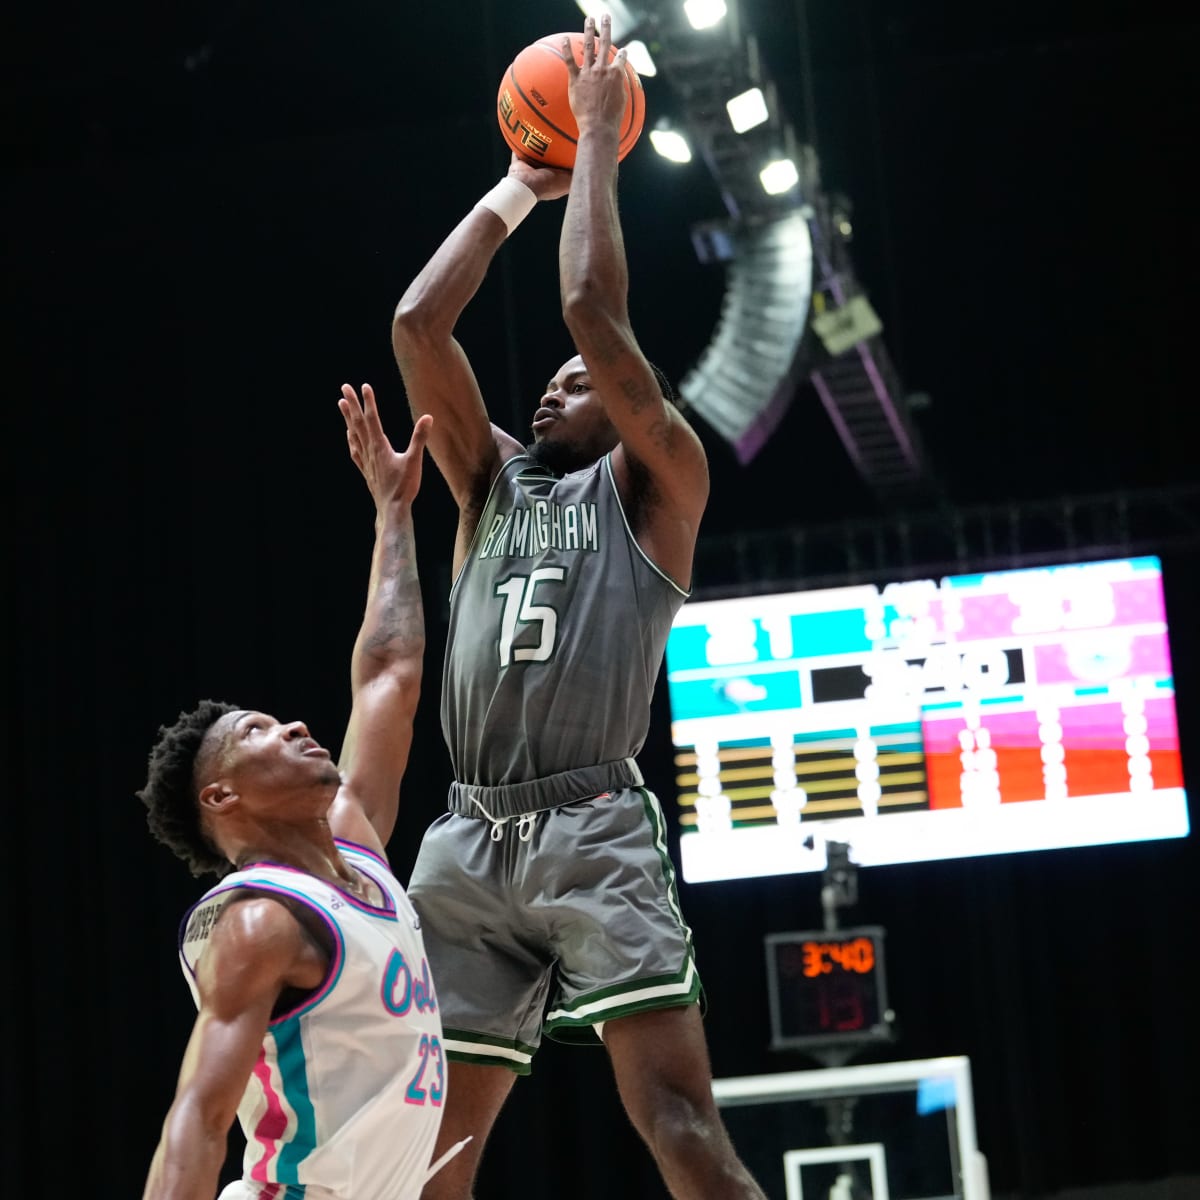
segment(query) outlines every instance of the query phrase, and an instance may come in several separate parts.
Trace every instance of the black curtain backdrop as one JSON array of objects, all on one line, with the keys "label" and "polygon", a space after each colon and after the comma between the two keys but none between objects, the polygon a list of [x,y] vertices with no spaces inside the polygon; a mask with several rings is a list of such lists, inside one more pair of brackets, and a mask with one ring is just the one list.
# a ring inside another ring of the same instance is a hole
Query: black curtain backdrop
[{"label": "black curtain backdrop", "polygon": [[[336,399],[341,382],[374,382],[395,437],[409,428],[387,336],[393,303],[440,237],[504,168],[490,113],[498,62],[546,29],[545,12],[520,14],[501,32],[489,4],[466,13],[454,101],[422,119],[375,19],[352,7],[328,65],[315,8],[280,26],[251,10],[201,68],[122,71],[71,88],[39,83],[36,54],[6,84],[27,101],[3,195],[8,386],[3,409],[5,797],[4,1193],[138,1196],[194,1014],[174,955],[178,918],[203,887],[147,835],[135,795],[157,726],[206,695],[306,720],[320,740],[337,744],[349,709],[348,657],[361,612],[372,532],[371,503],[346,454]],[[857,198],[858,256],[911,385],[936,391],[924,429],[954,500],[998,500],[1194,479],[1186,430],[1194,392],[1185,362],[1198,253],[1181,186],[1194,135],[1185,28],[1047,32],[1043,49],[1014,35],[966,56],[939,43],[934,19],[863,6],[875,47],[876,106],[868,104],[862,55],[833,38],[817,78],[827,175]],[[864,870],[852,920],[886,925],[890,992],[901,1036],[882,1058],[970,1055],[979,1135],[995,1193],[1038,1197],[1062,1188],[1200,1173],[1194,974],[1200,851],[1191,839]],[[654,1170],[620,1110],[603,1052],[547,1045],[516,1089],[486,1157],[480,1197],[662,1195]],[[681,888],[709,998],[708,1034],[717,1077],[812,1067],[811,1059],[770,1052],[763,936],[820,924],[819,878],[800,876]],[[678,379],[706,344],[721,303],[721,276],[696,264],[684,230],[720,207],[701,167],[669,177],[644,147],[621,170],[635,324],[650,355]],[[499,422],[523,428],[546,378],[571,351],[557,315],[556,212],[538,210],[510,242],[459,329]],[[714,482],[707,531],[780,527],[876,512],[812,395],[805,392],[749,473],[705,430]],[[432,465],[416,510],[429,635],[424,699],[391,853],[405,878],[424,827],[442,810],[449,773],[436,713],[454,512]],[[1197,772],[1196,552],[1164,555],[1186,773]],[[642,768],[674,816],[665,688],[660,687]],[[85,61],[87,23],[69,29],[69,61]],[[157,36],[130,18],[111,38]],[[816,5],[817,39],[840,18]],[[876,138],[878,155],[855,158],[847,148]],[[759,19],[787,24],[784,9],[762,4]]]}]

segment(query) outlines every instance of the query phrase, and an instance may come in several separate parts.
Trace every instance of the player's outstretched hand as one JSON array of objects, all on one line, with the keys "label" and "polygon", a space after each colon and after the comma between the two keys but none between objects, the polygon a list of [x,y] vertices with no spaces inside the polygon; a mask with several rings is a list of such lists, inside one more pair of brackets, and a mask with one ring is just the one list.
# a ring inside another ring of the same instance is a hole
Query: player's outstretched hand
[{"label": "player's outstretched hand", "polygon": [[535,195],[539,201],[546,201],[560,198],[568,193],[571,179],[571,171],[564,169],[536,165],[521,158],[513,151],[507,175],[526,185]]},{"label": "player's outstretched hand", "polygon": [[564,36],[561,51],[569,76],[569,101],[581,134],[587,129],[609,125],[615,130],[619,128],[626,102],[625,48],[618,50],[612,62],[608,61],[611,48],[611,17],[606,14],[601,17],[599,36],[596,30],[596,20],[590,16],[585,19],[583,35],[583,65],[576,64],[570,38]]},{"label": "player's outstretched hand", "polygon": [[350,385],[344,384],[338,406],[346,423],[348,443],[351,459],[363,475],[378,507],[392,500],[412,502],[420,486],[424,450],[434,418],[427,414],[421,416],[414,426],[408,447],[403,453],[396,452],[383,431],[373,391],[369,384],[362,384],[362,400]]}]

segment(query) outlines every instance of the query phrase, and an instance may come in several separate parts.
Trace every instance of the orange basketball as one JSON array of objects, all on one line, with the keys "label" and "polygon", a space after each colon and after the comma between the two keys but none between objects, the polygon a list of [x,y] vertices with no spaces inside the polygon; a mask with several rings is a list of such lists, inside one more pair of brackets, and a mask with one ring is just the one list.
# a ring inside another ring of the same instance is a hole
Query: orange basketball
[{"label": "orange basketball", "polygon": [[[563,38],[569,36],[576,62],[582,66],[584,38],[581,33],[547,35],[521,51],[504,74],[498,91],[497,112],[502,134],[510,147],[526,160],[539,165],[571,169],[575,163],[578,129],[568,98],[568,70],[561,53]],[[636,143],[642,131],[645,117],[645,99],[640,78],[632,66],[625,62],[627,104],[622,117],[618,159],[623,159]],[[614,47],[610,52],[610,63],[616,54]]]}]

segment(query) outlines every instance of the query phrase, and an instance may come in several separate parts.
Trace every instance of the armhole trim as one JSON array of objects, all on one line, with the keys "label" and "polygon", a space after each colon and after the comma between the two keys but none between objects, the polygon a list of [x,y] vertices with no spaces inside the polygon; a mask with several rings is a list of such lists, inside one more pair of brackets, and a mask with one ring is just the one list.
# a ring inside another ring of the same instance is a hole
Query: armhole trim
[{"label": "armhole trim", "polygon": [[502,463],[494,478],[480,509],[480,518],[468,547],[462,564],[452,583],[449,595],[452,603],[458,583],[465,571],[466,565],[472,557],[477,544],[481,536],[484,515],[497,489],[511,464],[524,461],[533,461],[527,453],[518,453]]},{"label": "armhole trim", "polygon": [[624,527],[629,540],[645,563],[680,595],[686,599],[690,597],[692,590],[683,588],[651,559],[641,547],[631,529],[613,472],[610,453],[604,456],[605,468]]},{"label": "armhole trim", "polygon": [[334,841],[337,846],[368,857],[390,872],[390,864],[386,858],[370,848],[347,839],[335,837]]},{"label": "armhole trim", "polygon": [[230,895],[239,891],[262,892],[284,896],[300,902],[323,920],[332,937],[334,951],[323,981],[308,998],[294,1008],[271,1019],[268,1028],[300,1016],[314,1008],[335,986],[342,972],[346,957],[344,937],[335,918],[309,897],[302,893],[268,880],[248,879],[211,892],[190,908],[181,923],[180,940],[180,957],[192,981],[196,982],[196,973],[183,948],[183,935],[192,913],[202,905],[224,894]]}]

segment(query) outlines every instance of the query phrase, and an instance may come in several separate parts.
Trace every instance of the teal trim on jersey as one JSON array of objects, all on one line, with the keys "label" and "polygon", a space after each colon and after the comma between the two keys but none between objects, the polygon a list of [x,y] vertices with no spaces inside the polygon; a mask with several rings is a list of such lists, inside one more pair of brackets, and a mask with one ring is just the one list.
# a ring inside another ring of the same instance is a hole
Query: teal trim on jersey
[{"label": "teal trim on jersey", "polygon": [[335,836],[334,840],[339,849],[343,849],[369,858],[376,864],[385,868],[391,873],[391,866],[387,859],[381,856],[375,851],[361,844]]},{"label": "teal trim on jersey", "polygon": [[295,898],[323,919],[332,932],[335,942],[335,961],[330,964],[330,971],[326,980],[306,1002],[273,1021],[269,1026],[272,1030],[311,1011],[330,993],[338,981],[345,965],[346,955],[345,940],[336,917],[310,896],[272,880],[265,879],[240,881],[228,890],[232,891],[245,887],[268,894],[281,892]]},{"label": "teal trim on jersey", "polygon": [[275,1171],[278,1181],[290,1185],[301,1185],[298,1176],[300,1165],[315,1150],[317,1143],[315,1116],[308,1085],[307,1066],[300,1022],[294,1017],[271,1030],[276,1041],[277,1061],[285,1101],[295,1114],[296,1126],[293,1138],[281,1147]]}]

